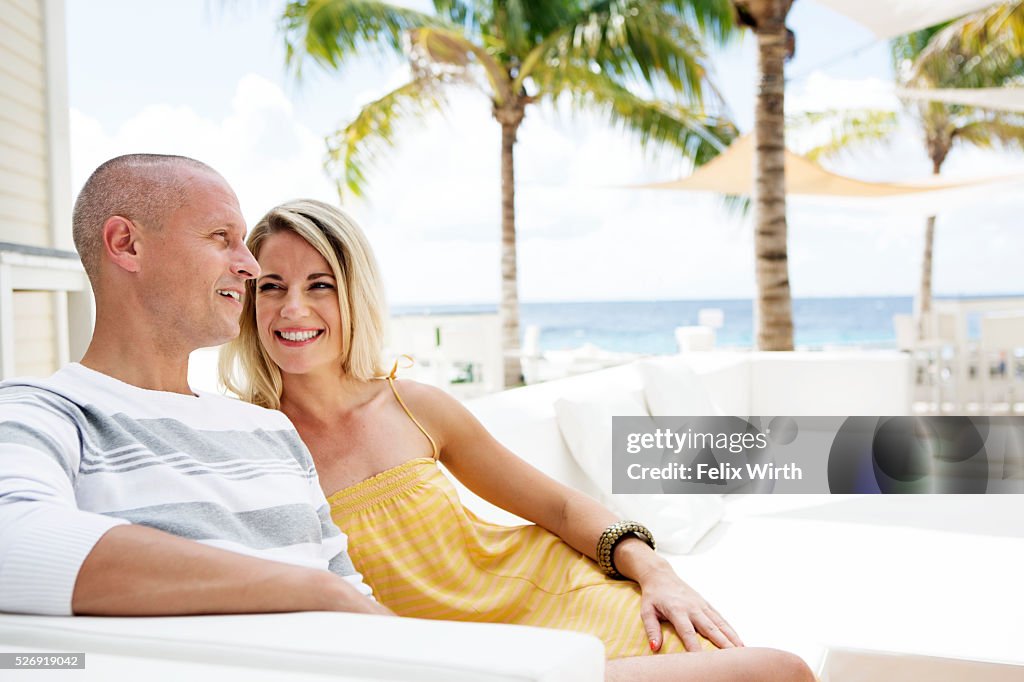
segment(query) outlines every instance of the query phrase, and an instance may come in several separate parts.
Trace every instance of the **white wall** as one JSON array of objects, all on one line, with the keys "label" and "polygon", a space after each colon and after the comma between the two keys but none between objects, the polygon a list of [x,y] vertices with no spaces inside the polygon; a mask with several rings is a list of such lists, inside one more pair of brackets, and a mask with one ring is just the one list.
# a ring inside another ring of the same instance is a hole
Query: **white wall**
[{"label": "white wall", "polygon": [[[67,73],[63,0],[0,0],[0,242],[72,251]],[[82,348],[91,328],[91,318],[77,309],[69,312],[74,323],[69,325],[68,301],[90,312],[88,297],[82,295],[85,278],[71,276],[64,262],[52,278],[46,276],[51,258],[17,255],[13,259],[0,257],[0,355],[0,378],[13,374],[47,375],[70,359],[69,348]],[[64,292],[77,292],[69,298]]]},{"label": "white wall", "polygon": [[39,246],[51,246],[50,215],[48,180],[49,153],[47,88],[43,4],[40,0],[0,0],[0,241]]}]

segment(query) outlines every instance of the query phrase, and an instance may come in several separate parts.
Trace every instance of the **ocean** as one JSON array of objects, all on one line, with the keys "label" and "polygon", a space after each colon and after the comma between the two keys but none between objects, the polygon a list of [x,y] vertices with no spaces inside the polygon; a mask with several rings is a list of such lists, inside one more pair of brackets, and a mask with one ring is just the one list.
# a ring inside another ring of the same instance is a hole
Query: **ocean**
[{"label": "ocean", "polygon": [[[698,311],[707,308],[717,308],[723,312],[723,325],[716,333],[716,346],[727,348],[749,348],[753,346],[753,302],[749,299],[723,300],[529,303],[521,303],[521,330],[536,324],[540,329],[539,347],[544,351],[573,349],[588,343],[610,351],[658,354],[676,353],[675,327],[698,324]],[[893,315],[912,313],[913,297],[891,297],[799,298],[793,300],[795,344],[798,348],[817,349],[829,346],[857,346],[867,348],[896,348]],[[392,314],[414,314],[493,313],[498,309],[494,304],[471,305],[393,306]],[[969,321],[969,335],[977,338],[977,321]]]}]

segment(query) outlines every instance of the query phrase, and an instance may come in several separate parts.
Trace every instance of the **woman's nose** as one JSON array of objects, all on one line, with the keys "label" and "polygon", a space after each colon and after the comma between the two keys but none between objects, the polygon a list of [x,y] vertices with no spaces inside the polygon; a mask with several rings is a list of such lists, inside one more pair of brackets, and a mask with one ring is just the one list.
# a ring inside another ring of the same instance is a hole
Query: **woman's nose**
[{"label": "woman's nose", "polygon": [[287,293],[281,311],[281,316],[290,319],[297,319],[306,315],[308,309],[301,291],[292,290]]}]

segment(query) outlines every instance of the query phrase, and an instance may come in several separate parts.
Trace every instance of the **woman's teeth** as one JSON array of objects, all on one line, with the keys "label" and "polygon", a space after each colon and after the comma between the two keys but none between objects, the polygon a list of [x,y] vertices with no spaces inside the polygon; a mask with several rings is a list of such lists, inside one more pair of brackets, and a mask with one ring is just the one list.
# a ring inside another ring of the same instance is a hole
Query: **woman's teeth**
[{"label": "woman's teeth", "polygon": [[321,333],[321,330],[310,330],[306,331],[301,331],[297,332],[287,331],[280,331],[276,333],[286,340],[296,342],[308,340],[313,338]]}]

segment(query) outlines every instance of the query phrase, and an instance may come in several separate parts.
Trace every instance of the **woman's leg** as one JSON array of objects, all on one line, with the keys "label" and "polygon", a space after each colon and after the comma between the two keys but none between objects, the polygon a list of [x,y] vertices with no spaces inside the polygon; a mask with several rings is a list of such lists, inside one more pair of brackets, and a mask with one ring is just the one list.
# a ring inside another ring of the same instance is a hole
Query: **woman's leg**
[{"label": "woman's leg", "polygon": [[606,682],[627,682],[641,680],[645,682],[682,682],[693,680],[720,682],[814,682],[816,678],[803,660],[793,654],[773,649],[744,647],[711,651],[646,656],[625,658],[608,661],[606,669]]}]

